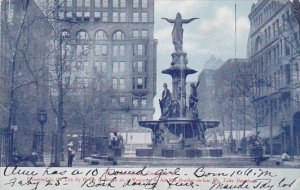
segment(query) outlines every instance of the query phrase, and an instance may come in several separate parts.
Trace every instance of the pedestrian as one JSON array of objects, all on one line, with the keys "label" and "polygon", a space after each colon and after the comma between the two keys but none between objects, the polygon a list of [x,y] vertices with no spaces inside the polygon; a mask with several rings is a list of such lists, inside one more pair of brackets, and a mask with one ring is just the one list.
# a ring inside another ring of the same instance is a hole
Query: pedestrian
[{"label": "pedestrian", "polygon": [[73,143],[71,140],[68,144],[68,167],[72,167],[73,160],[75,155],[75,151],[73,147]]}]

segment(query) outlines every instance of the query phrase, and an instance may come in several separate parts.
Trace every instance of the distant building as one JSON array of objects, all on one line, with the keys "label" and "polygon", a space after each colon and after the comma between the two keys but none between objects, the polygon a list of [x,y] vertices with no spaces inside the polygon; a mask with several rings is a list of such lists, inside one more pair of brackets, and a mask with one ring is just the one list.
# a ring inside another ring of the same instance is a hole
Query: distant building
[{"label": "distant building", "polygon": [[214,74],[215,70],[211,70],[205,69],[199,75],[198,80],[200,81],[198,89],[198,93],[199,99],[198,105],[199,115],[201,119],[206,120],[215,120],[217,117],[216,110],[215,105],[216,107],[214,94],[215,92],[215,87]]},{"label": "distant building", "polygon": [[[16,129],[16,137],[18,145],[30,144],[30,146],[19,146],[21,151],[30,151],[32,142],[33,130],[40,128],[37,119],[37,110],[41,108],[48,108],[48,63],[47,55],[50,50],[49,47],[51,40],[52,27],[41,10],[34,1],[1,0],[1,25],[0,78],[0,127],[10,127]],[[11,115],[8,114],[11,107]],[[10,117],[10,124],[8,121]]]},{"label": "distant building", "polygon": [[205,62],[204,67],[204,69],[211,70],[215,70],[219,68],[224,62],[224,61],[220,59],[222,58],[218,58],[214,55],[213,55]]},{"label": "distant building", "polygon": [[300,37],[299,22],[299,0],[288,1],[266,0],[262,0],[257,3],[253,4],[249,18],[251,25],[248,43],[249,60],[251,64],[252,71],[256,77],[256,95],[254,100],[257,105],[257,112],[259,113],[258,124],[260,128],[261,134],[268,146],[267,153],[280,154],[284,152],[299,154],[300,140],[300,103],[299,105],[300,95],[300,45],[299,41]]},{"label": "distant building", "polygon": [[198,106],[200,118],[204,120],[215,120],[220,122],[217,138],[224,140],[230,137],[230,138],[240,140],[244,138],[244,130],[245,132],[245,136],[255,127],[251,124],[253,121],[253,108],[250,102],[249,94],[245,94],[244,91],[245,81],[251,80],[248,75],[245,74],[249,64],[247,59],[229,59],[220,67],[216,70],[203,70],[199,75],[200,84],[198,90],[199,101]]},{"label": "distant building", "polygon": [[[57,39],[62,35],[64,36],[63,53],[67,54],[66,59],[70,66],[69,74],[64,74],[64,82],[70,84],[68,92],[69,96],[75,95],[80,97],[82,102],[88,103],[89,92],[96,93],[96,102],[92,109],[101,109],[93,117],[95,119],[86,119],[87,130],[91,133],[97,136],[106,134],[114,131],[123,132],[133,131],[137,132],[141,130],[138,125],[138,121],[143,120],[151,120],[154,113],[153,100],[156,93],[156,52],[157,42],[154,38],[154,0],[64,0],[54,1],[49,0],[41,3],[41,7],[45,7],[45,12],[50,12],[57,7],[58,13]],[[72,127],[81,127],[84,125],[75,121],[80,118],[76,117],[68,121],[72,123]],[[67,101],[65,105],[66,109],[64,113],[68,113],[68,107],[69,103]],[[75,111],[72,107],[70,111]],[[84,116],[91,112],[87,112]]]}]

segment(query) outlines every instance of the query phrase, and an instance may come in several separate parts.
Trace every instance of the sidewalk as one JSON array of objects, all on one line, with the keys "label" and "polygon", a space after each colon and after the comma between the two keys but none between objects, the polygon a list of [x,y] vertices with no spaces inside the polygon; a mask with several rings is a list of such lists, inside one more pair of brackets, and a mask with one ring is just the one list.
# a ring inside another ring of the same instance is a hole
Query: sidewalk
[{"label": "sidewalk", "polygon": [[[75,157],[73,161],[73,167],[91,167],[91,165],[88,165],[90,164],[83,161],[85,160],[81,159],[80,160],[80,155],[75,155]],[[51,155],[49,154],[45,154],[44,157],[44,161],[46,166],[49,166],[51,162]],[[60,167],[67,167],[68,157],[67,155],[64,155],[64,159],[66,160],[60,162]]]}]

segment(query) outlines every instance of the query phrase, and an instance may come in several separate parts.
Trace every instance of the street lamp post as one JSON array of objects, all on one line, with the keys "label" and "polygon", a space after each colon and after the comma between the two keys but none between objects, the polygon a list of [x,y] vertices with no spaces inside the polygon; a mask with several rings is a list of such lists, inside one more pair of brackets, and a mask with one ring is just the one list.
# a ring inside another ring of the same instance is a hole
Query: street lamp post
[{"label": "street lamp post", "polygon": [[41,126],[41,131],[36,134],[38,138],[37,139],[39,140],[38,144],[39,142],[39,147],[38,151],[39,161],[42,161],[40,162],[44,163],[44,125],[47,121],[47,113],[45,109],[40,109],[37,114],[37,119]]}]

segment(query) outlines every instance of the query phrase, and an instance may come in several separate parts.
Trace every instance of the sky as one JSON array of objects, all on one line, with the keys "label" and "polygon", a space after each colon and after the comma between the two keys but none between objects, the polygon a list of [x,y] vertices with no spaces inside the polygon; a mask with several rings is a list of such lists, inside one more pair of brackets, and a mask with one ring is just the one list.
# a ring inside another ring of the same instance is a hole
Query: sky
[{"label": "sky", "polygon": [[173,25],[161,19],[163,17],[175,19],[177,11],[181,13],[182,17],[186,19],[196,17],[201,18],[183,26],[184,30],[183,43],[183,50],[187,53],[188,61],[189,61],[188,66],[198,71],[196,74],[190,75],[188,76],[187,81],[196,81],[200,72],[203,70],[204,63],[208,60],[211,55],[218,57],[225,61],[228,59],[235,57],[235,47],[234,43],[235,39],[235,13],[234,8],[236,3],[237,9],[237,47],[236,58],[246,58],[248,36],[250,27],[248,16],[250,12],[252,4],[258,2],[255,0],[155,0],[155,31],[154,37],[158,40],[157,55],[157,94],[154,100],[155,111],[154,118],[157,119],[160,117],[160,111],[158,101],[161,96],[163,88],[162,86],[163,82],[167,82],[171,89],[171,76],[162,74],[161,71],[169,67],[171,62],[171,55],[174,51],[171,34],[173,27]]}]

